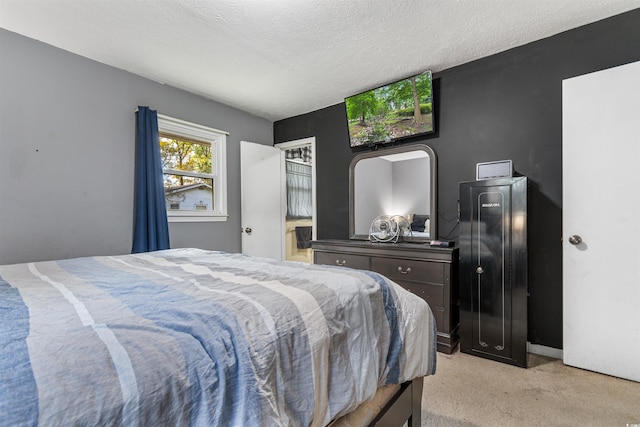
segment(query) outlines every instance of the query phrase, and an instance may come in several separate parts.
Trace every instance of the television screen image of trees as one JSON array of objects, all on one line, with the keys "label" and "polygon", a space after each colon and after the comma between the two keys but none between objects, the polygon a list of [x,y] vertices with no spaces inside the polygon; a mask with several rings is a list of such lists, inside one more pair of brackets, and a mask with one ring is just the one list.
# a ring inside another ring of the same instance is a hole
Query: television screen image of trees
[{"label": "television screen image of trees", "polygon": [[351,147],[383,142],[390,142],[397,139],[433,131],[433,122],[432,81],[430,72],[426,72],[419,75],[344,99],[346,104]]}]

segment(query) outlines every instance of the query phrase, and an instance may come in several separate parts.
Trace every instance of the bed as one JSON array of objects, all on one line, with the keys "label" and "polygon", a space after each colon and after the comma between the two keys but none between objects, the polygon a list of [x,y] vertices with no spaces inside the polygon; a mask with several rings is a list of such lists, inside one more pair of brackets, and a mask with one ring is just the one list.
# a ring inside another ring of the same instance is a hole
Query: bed
[{"label": "bed", "polygon": [[418,425],[423,376],[435,373],[435,323],[427,303],[374,272],[253,258],[239,254],[193,249],[173,249],[141,254],[81,258],[0,266],[0,426],[61,425],[168,425],[201,426],[353,425],[359,417],[349,418],[359,408],[370,406],[379,388],[388,393],[365,424],[385,419],[402,426],[405,419]]}]

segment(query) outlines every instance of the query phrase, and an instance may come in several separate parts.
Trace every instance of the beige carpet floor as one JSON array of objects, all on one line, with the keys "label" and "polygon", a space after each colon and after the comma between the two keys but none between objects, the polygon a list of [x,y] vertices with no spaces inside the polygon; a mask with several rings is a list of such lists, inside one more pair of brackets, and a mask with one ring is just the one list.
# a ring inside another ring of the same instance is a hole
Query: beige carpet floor
[{"label": "beige carpet floor", "polygon": [[640,427],[640,383],[621,379],[567,366],[560,360],[532,354],[528,356],[529,368],[524,369],[488,360],[456,351],[453,355],[438,353],[436,375],[425,378],[422,405],[422,426],[466,427],[479,426],[567,426]]}]

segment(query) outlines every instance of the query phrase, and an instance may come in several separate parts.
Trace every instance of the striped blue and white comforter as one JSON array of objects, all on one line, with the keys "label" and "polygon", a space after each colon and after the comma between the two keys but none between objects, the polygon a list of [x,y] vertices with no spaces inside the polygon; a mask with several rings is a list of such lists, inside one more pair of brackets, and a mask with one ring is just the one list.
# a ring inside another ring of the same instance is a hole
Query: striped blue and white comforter
[{"label": "striped blue and white comforter", "polygon": [[399,383],[435,372],[435,323],[426,303],[378,274],[350,269],[279,262],[235,254],[189,249],[178,249],[145,254],[85,258],[0,266],[0,426],[141,425],[229,426],[324,425],[372,397],[378,386]]}]

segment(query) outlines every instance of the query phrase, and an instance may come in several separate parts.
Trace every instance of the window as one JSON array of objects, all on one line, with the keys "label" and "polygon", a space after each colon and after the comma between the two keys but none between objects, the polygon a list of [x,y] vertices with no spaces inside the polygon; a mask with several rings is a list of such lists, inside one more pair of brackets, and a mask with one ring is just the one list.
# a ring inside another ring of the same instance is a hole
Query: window
[{"label": "window", "polygon": [[226,200],[226,136],[226,132],[162,115],[158,114],[158,123],[164,178],[164,185],[168,222],[217,221],[225,221],[227,217]]},{"label": "window", "polygon": [[286,150],[286,181],[287,203],[287,219],[301,219],[312,218],[312,168],[310,161],[307,163],[302,162],[299,157],[290,157],[290,152],[298,149]]}]

